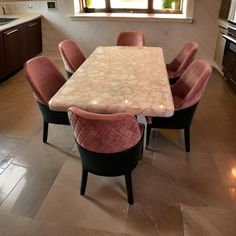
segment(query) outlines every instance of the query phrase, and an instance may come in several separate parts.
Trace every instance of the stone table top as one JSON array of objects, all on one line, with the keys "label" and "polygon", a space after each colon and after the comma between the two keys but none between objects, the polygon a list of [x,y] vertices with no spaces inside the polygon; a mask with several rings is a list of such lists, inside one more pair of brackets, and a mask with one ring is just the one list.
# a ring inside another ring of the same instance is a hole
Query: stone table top
[{"label": "stone table top", "polygon": [[164,60],[162,48],[156,47],[122,47],[115,46],[113,47],[98,47],[87,59],[73,75],[51,99],[49,103],[50,109],[58,111],[66,111],[70,106],[75,106],[87,111],[99,113],[110,113],[127,112],[136,115],[140,115],[166,117],[173,115],[174,109],[173,100],[170,88],[168,77]]}]

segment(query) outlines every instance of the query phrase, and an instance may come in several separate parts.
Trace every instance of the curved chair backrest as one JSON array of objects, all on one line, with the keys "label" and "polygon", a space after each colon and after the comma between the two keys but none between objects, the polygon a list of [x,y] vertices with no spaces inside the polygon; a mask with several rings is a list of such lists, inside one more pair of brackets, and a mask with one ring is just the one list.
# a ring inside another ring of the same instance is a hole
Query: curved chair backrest
[{"label": "curved chair backrest", "polygon": [[75,41],[68,39],[65,40],[59,43],[58,47],[61,54],[64,65],[66,70],[71,73],[74,73],[86,59],[86,58],[80,49],[78,45]]},{"label": "curved chair backrest", "polygon": [[143,46],[145,45],[144,34],[141,32],[120,32],[117,38],[117,46]]},{"label": "curved chair backrest", "polygon": [[79,145],[88,150],[98,153],[114,153],[123,151],[128,149],[132,147],[137,144],[140,140],[142,135],[140,129],[139,125],[134,116],[125,113],[113,114],[99,114],[87,112],[75,107],[68,108],[68,114],[71,125],[74,129],[74,135],[76,140]]},{"label": "curved chair backrest", "polygon": [[47,106],[49,101],[54,94],[59,90],[66,81],[66,80],[59,70],[57,68],[55,64],[47,57],[43,56],[39,56],[32,59],[26,62],[25,67],[26,72],[26,76],[33,90],[34,94],[38,100],[38,101]]},{"label": "curved chair backrest", "polygon": [[177,81],[172,87],[172,93],[176,110],[181,109],[183,109],[191,106],[197,103],[200,99],[207,84],[209,78],[212,72],[212,69],[210,65],[206,62],[202,60],[197,60],[193,62],[190,65],[187,69],[180,77]]},{"label": "curved chair backrest", "polygon": [[181,75],[193,61],[198,49],[198,44],[194,42],[188,42],[178,54],[171,62],[170,64],[167,64],[167,70],[173,71],[173,73],[172,77],[177,77],[181,76]]}]

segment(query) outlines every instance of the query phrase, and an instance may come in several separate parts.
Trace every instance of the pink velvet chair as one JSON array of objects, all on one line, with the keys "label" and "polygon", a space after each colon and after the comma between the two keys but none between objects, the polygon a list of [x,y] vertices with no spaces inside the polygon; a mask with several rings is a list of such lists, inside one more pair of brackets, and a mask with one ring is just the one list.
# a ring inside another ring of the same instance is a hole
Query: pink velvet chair
[{"label": "pink velvet chair", "polygon": [[145,45],[144,34],[141,32],[120,32],[117,38],[117,46],[143,46]]},{"label": "pink velvet chair", "polygon": [[178,129],[184,129],[185,139],[185,146],[186,152],[190,152],[190,128],[195,111],[203,93],[206,86],[209,78],[212,72],[210,65],[206,62],[201,60],[197,60],[192,62],[185,72],[180,76],[179,80],[171,87],[175,109],[174,116],[166,118],[162,117],[147,117],[147,130],[146,145],[150,144],[149,143],[150,135],[152,127],[153,128]]},{"label": "pink velvet chair", "polygon": [[118,176],[125,175],[126,186],[128,197],[128,203],[133,204],[133,198],[131,172],[136,166],[142,154],[143,144],[143,135],[144,125],[137,122],[134,116],[125,113],[113,114],[106,114],[106,115],[87,112],[75,107],[68,108],[68,114],[71,125],[74,130],[74,135],[82,161],[82,176],[80,194],[84,195],[86,187],[88,172],[98,175],[105,176]]},{"label": "pink velvet chair", "polygon": [[187,68],[193,61],[198,49],[198,44],[194,42],[188,42],[173,60],[168,64],[166,64],[167,69],[169,78],[170,80],[170,84],[174,84],[177,80]]},{"label": "pink velvet chair", "polygon": [[86,59],[86,58],[80,49],[78,45],[75,41],[68,39],[65,40],[59,43],[58,47],[64,64],[68,77],[69,78],[80,66]]},{"label": "pink velvet chair", "polygon": [[50,111],[48,103],[51,98],[61,87],[67,81],[64,77],[60,72],[52,61],[48,58],[44,56],[40,56],[32,59],[26,62],[25,66],[26,76],[28,81],[31,86],[38,105],[41,111],[43,118],[43,142],[46,143],[48,135],[48,123],[68,125],[70,124],[68,119],[67,112]]}]

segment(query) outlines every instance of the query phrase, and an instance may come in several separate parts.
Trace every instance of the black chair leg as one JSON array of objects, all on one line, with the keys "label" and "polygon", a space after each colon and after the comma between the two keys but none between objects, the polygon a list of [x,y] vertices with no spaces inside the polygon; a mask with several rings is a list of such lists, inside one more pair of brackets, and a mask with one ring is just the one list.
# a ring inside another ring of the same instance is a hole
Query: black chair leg
[{"label": "black chair leg", "polygon": [[87,182],[88,172],[87,171],[83,169],[82,172],[81,186],[80,191],[80,195],[84,195],[85,193]]},{"label": "black chair leg", "polygon": [[47,143],[48,131],[48,123],[46,122],[44,122],[43,127],[43,142],[46,143]]},{"label": "black chair leg", "polygon": [[190,152],[190,127],[185,127],[187,128],[184,128],[185,143],[185,146],[186,152]]},{"label": "black chair leg", "polygon": [[151,131],[151,127],[148,125],[147,124],[146,133],[146,148],[148,146],[150,138]]},{"label": "black chair leg", "polygon": [[132,184],[132,180],[131,173],[130,173],[126,175],[125,174],[125,179],[127,192],[128,198],[128,203],[132,205],[134,201],[133,198]]}]

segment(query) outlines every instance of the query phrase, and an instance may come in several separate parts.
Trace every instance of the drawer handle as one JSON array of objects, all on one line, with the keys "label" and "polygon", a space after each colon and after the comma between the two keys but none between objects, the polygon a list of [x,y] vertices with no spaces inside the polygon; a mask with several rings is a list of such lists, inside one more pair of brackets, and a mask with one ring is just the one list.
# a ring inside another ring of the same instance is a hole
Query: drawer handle
[{"label": "drawer handle", "polygon": [[27,25],[30,27],[37,25],[37,23],[33,23],[31,24]]},{"label": "drawer handle", "polygon": [[231,82],[235,85],[236,85],[236,82],[232,79],[230,79]]},{"label": "drawer handle", "polygon": [[11,31],[6,33],[6,35],[9,35],[14,33],[18,31],[18,29],[15,29]]}]

